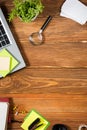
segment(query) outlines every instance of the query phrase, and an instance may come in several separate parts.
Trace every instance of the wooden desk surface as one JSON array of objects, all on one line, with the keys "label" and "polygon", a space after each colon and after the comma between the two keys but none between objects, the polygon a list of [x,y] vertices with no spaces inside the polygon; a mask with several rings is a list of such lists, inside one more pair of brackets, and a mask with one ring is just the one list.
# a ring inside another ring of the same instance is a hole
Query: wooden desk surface
[{"label": "wooden desk surface", "polygon": [[[69,130],[77,130],[79,125],[87,123],[87,24],[83,25],[83,26],[69,19],[65,18],[59,16],[60,8],[64,1],[65,0],[59,0],[61,1],[55,0],[43,0],[45,7],[43,12],[34,22],[30,23],[24,23],[19,20],[21,19],[15,18],[9,25],[15,38],[27,65],[27,67],[0,80],[0,97],[11,97],[11,109],[14,106],[23,106],[23,109],[26,109],[27,112],[34,108],[35,109],[42,114],[45,118],[49,120],[51,124],[48,130],[51,130],[53,125],[57,123],[61,123],[66,124],[69,128]],[[33,32],[38,31],[46,19],[48,15],[52,15],[53,18],[49,25],[44,32],[45,42],[42,46],[33,46],[28,40],[29,35]],[[13,7],[12,0],[6,1],[8,0],[0,0],[0,5],[3,6],[6,17]],[[8,130],[21,130],[19,123],[13,123],[8,125]],[[19,120],[23,120],[26,114],[20,113],[18,115],[12,114],[12,118]],[[87,0],[81,0],[81,1],[87,5]]]}]

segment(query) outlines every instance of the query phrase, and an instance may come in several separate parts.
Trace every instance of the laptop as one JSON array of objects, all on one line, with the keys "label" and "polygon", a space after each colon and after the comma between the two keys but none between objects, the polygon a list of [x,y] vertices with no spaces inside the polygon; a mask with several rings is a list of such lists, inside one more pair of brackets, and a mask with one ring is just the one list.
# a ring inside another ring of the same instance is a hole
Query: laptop
[{"label": "laptop", "polygon": [[[24,60],[19,49],[15,40],[12,34],[7,22],[1,8],[0,9],[0,51],[3,51],[1,50],[5,48],[8,52],[10,52],[15,58],[15,60],[16,58],[19,63],[12,71],[11,73],[19,70],[25,67],[26,65]],[[1,78],[3,76],[1,75],[0,75]]]}]

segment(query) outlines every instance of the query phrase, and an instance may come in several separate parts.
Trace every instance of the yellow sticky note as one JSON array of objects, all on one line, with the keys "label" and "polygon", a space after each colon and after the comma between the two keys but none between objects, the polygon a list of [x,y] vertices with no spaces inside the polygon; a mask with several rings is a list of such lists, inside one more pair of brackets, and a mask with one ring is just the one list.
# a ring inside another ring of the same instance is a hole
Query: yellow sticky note
[{"label": "yellow sticky note", "polygon": [[0,71],[0,75],[2,75],[4,77],[14,69],[19,63],[17,60],[18,59],[15,59],[13,55],[6,49],[4,49],[0,51],[0,57],[10,57],[10,71],[4,71],[6,70]]},{"label": "yellow sticky note", "polygon": [[36,129],[39,130],[46,130],[50,123],[42,116],[37,112],[34,110],[32,110],[25,118],[23,124],[21,126],[24,130],[28,130],[28,128],[32,123],[33,122],[38,118],[40,119],[40,123],[37,125],[43,124],[41,126]]}]

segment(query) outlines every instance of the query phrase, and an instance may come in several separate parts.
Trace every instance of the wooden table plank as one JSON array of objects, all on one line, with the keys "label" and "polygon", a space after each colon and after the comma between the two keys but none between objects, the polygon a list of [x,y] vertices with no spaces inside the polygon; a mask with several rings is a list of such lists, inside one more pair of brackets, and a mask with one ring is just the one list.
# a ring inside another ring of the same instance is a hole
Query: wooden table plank
[{"label": "wooden table plank", "polygon": [[39,68],[39,70],[36,66],[36,69],[31,67],[32,68],[27,68],[20,71],[11,75],[7,76],[7,77],[0,80],[0,93],[45,93],[55,93],[57,92],[63,94],[61,93],[72,94],[82,94],[86,95],[87,93],[87,73],[86,69],[68,69],[64,68],[60,69],[55,68],[43,68],[45,69]]},{"label": "wooden table plank", "polygon": [[[65,19],[57,17],[52,20],[49,26],[44,33],[45,38],[45,42],[43,45],[39,46],[32,46],[28,39],[29,35],[33,32],[39,31],[40,28],[42,23],[46,18],[44,20],[41,18],[37,18],[39,19],[35,21],[37,22],[25,24],[21,22],[17,19],[15,19],[13,24],[14,26],[13,30],[14,29],[17,31],[15,32],[13,31],[15,35],[18,34],[16,38],[16,39],[20,39],[20,41],[16,40],[18,41],[18,44],[22,51],[23,56],[24,55],[26,62],[30,63],[31,66],[51,66],[68,67],[87,67],[87,57],[86,59],[87,53],[87,29],[86,25],[81,26],[73,21],[69,20],[68,21]],[[21,27],[22,25],[22,29]],[[68,26],[65,26],[66,25]],[[53,30],[55,31],[52,31]]]}]

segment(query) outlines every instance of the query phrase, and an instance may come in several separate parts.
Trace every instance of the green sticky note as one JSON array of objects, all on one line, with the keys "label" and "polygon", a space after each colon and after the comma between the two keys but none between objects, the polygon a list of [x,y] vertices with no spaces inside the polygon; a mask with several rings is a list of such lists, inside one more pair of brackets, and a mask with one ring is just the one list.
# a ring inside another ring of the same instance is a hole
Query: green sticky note
[{"label": "green sticky note", "polygon": [[4,77],[14,69],[19,63],[17,60],[18,59],[15,59],[13,55],[6,49],[4,49],[0,51],[0,57],[10,57],[10,61],[9,70],[5,71],[7,70],[3,70],[3,72],[1,69],[0,74],[1,75]]},{"label": "green sticky note", "polygon": [[25,118],[23,124],[21,126],[24,130],[28,130],[28,128],[32,123],[33,122],[38,118],[40,119],[40,123],[37,125],[43,124],[39,127],[35,129],[38,130],[46,130],[50,123],[41,115],[37,112],[34,110],[32,110]]}]

